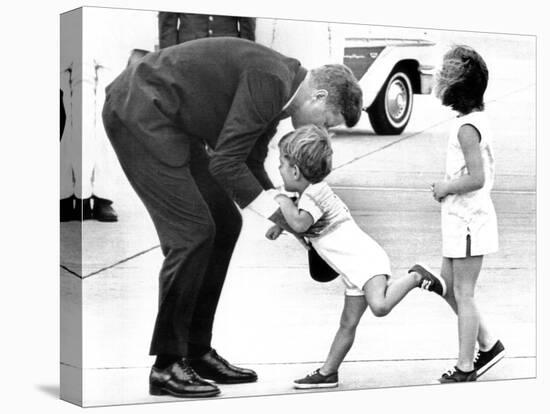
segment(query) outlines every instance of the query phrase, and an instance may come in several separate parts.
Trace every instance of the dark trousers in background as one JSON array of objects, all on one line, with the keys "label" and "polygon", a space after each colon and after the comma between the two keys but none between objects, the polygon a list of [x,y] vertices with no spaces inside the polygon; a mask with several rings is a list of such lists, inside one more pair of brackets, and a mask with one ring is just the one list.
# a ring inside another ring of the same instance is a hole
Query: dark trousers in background
[{"label": "dark trousers in background", "polygon": [[[150,349],[151,356],[165,354],[186,356],[196,348],[201,349],[210,346],[214,317],[230,260],[242,226],[242,217],[236,205],[208,172],[208,157],[202,144],[183,135],[178,151],[185,154],[182,164],[176,167],[164,163],[151,154],[123,123],[109,112],[104,110],[104,122],[107,133],[121,165],[129,181],[150,214],[158,235],[164,259],[159,278],[159,306]],[[140,138],[154,140],[155,136]]]}]

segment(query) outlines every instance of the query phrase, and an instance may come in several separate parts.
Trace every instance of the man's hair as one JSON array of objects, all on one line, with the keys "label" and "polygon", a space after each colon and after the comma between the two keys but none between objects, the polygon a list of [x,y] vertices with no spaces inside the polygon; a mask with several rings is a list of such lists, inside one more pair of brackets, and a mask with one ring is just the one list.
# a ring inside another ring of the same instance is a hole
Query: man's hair
[{"label": "man's hair", "polygon": [[132,49],[132,50],[129,57],[127,62],[127,66],[129,66],[134,63],[136,62],[151,52],[148,51],[143,49]]},{"label": "man's hair", "polygon": [[312,183],[317,183],[321,181],[331,172],[332,166],[332,150],[328,131],[314,125],[308,125],[299,128],[283,136],[279,142],[279,147],[281,155],[287,159],[291,165],[297,165],[303,176]]},{"label": "man's hair", "polygon": [[329,64],[310,70],[311,77],[314,87],[318,89],[326,89],[328,93],[327,103],[330,109],[337,113],[342,113],[347,127],[351,127],[357,124],[360,118],[362,109],[362,91],[355,77],[352,72],[347,66],[340,64]]},{"label": "man's hair", "polygon": [[466,114],[475,109],[484,110],[484,102],[483,97],[487,87],[489,74],[485,61],[475,50],[468,46],[462,45],[455,45],[444,55],[442,67],[436,74],[436,83],[435,92],[445,106],[449,106],[458,111]]}]

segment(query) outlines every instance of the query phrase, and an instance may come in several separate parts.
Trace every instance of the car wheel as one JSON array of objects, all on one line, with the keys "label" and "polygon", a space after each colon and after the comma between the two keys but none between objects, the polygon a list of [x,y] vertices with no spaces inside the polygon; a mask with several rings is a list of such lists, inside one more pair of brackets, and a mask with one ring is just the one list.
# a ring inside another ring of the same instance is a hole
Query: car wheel
[{"label": "car wheel", "polygon": [[392,72],[384,84],[373,103],[367,110],[370,122],[375,132],[380,135],[389,135],[400,134],[405,128],[409,121],[412,110],[413,100],[413,96],[411,82],[408,75],[401,71],[397,70]]}]

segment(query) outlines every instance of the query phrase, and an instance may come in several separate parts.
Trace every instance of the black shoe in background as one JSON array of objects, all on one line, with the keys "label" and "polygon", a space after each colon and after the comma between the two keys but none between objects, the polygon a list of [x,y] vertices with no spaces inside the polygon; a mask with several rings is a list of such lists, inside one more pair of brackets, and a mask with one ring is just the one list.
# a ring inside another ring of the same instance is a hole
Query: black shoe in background
[{"label": "black shoe in background", "polygon": [[88,220],[92,219],[92,215],[91,198],[81,199],[75,197],[76,202],[75,203],[75,220],[81,221]]},{"label": "black shoe in background", "polygon": [[149,391],[151,395],[164,395],[169,394],[176,397],[185,398],[194,398],[211,397],[219,394],[220,390],[217,386],[206,381],[198,375],[191,367],[185,357],[181,358],[164,369],[160,369],[153,366],[150,373],[149,382],[150,387]]},{"label": "black shoe in background", "polygon": [[115,211],[112,206],[113,201],[95,196],[93,196],[93,209],[91,215],[91,217],[95,220],[103,222],[114,222],[118,221],[118,217]]},{"label": "black shoe in background", "polygon": [[189,362],[192,368],[203,378],[223,384],[230,384],[254,382],[258,379],[257,375],[253,370],[237,367],[233,365],[217,354],[216,350],[212,349],[201,357],[193,358],[189,358]]},{"label": "black shoe in background", "polygon": [[78,220],[76,213],[75,206],[75,198],[73,194],[72,196],[60,200],[60,221],[63,222],[75,220]]}]

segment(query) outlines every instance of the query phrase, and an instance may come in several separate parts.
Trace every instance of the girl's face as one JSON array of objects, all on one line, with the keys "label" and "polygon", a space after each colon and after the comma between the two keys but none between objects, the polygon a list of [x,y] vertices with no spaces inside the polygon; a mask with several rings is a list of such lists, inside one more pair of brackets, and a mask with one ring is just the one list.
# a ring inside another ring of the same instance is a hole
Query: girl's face
[{"label": "girl's face", "polygon": [[281,177],[282,177],[285,190],[290,192],[294,192],[298,191],[297,185],[299,176],[299,171],[297,166],[290,165],[289,160],[281,154],[279,157],[280,161],[279,170]]}]

